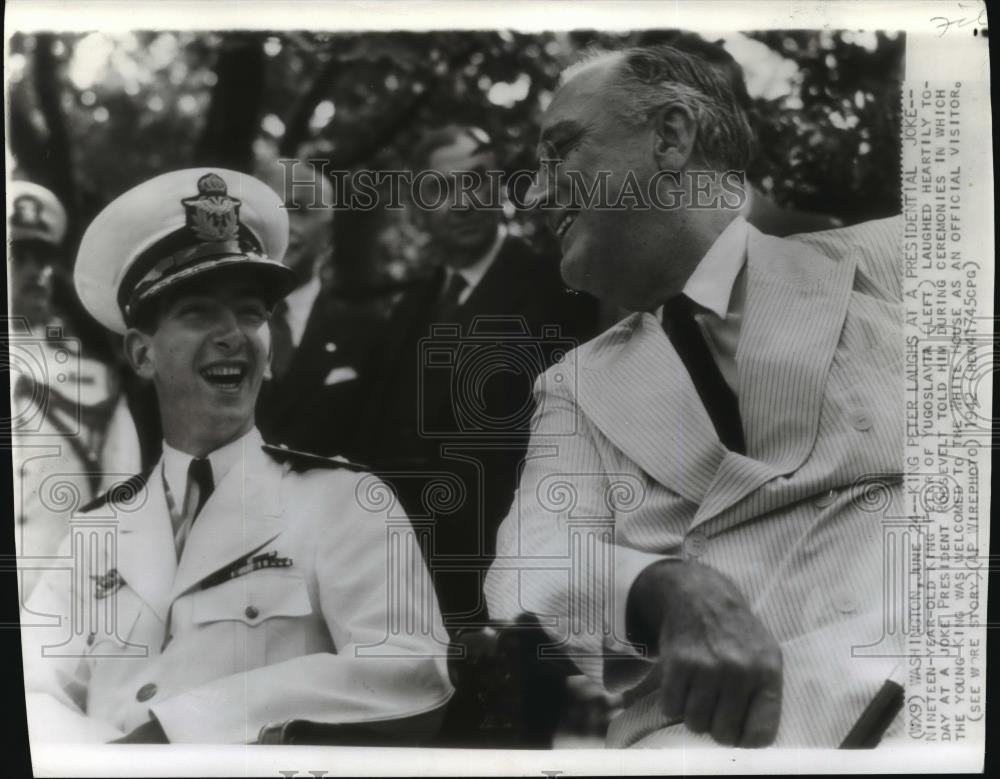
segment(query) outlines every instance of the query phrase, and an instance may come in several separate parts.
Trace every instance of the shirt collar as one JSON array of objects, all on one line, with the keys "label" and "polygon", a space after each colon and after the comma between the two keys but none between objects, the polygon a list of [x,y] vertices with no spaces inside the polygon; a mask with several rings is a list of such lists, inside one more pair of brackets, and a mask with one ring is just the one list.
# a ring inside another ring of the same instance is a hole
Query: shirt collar
[{"label": "shirt collar", "polygon": [[[208,458],[212,467],[213,482],[217,487],[232,468],[244,459],[247,451],[263,445],[263,440],[257,428],[255,426],[243,436],[209,453]],[[187,487],[187,473],[193,456],[172,447],[163,441],[163,469],[167,484],[178,505],[183,501]]]},{"label": "shirt collar", "polygon": [[448,268],[446,283],[450,281],[454,272],[460,273],[468,284],[460,300],[464,300],[478,284],[494,262],[499,253],[508,232],[506,225],[500,224],[493,242],[482,258],[470,265],[459,269]]},{"label": "shirt collar", "polygon": [[286,316],[294,346],[298,346],[301,342],[314,303],[319,294],[321,287],[320,277],[314,275],[309,281],[289,293],[285,298],[287,309]]},{"label": "shirt collar", "polygon": [[683,290],[683,294],[702,307],[711,311],[724,320],[727,316],[731,296],[737,278],[746,260],[749,226],[743,216],[736,216],[713,243],[688,280]]}]

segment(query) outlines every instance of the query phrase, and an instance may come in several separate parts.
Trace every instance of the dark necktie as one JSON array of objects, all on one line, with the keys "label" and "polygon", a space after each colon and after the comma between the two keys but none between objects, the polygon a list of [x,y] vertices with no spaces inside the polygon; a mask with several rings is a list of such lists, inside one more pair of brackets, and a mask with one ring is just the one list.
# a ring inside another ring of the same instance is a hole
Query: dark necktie
[{"label": "dark necktie", "polygon": [[191,522],[195,520],[214,489],[214,482],[211,464],[209,458],[193,458],[189,466],[188,473],[189,480],[198,486],[198,501]]},{"label": "dark necktie", "polygon": [[726,383],[720,370],[709,351],[698,325],[694,318],[695,303],[682,294],[664,305],[663,322],[664,329],[686,368],[723,444],[732,451],[746,453],[737,397]]},{"label": "dark necktie", "polygon": [[272,347],[271,372],[274,379],[281,379],[287,372],[290,365],[294,349],[290,325],[288,319],[288,303],[284,300],[280,300],[274,307],[270,320],[271,341]]},{"label": "dark necktie", "polygon": [[453,316],[459,305],[459,298],[468,285],[464,277],[456,271],[453,271],[447,285],[438,300],[434,313],[434,320],[439,321],[445,320],[449,317]]}]

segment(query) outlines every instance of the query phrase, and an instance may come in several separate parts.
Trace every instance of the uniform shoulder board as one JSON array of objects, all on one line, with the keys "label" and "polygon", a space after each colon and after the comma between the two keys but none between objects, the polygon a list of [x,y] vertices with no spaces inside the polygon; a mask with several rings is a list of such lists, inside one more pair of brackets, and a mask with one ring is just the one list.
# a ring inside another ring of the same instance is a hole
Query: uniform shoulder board
[{"label": "uniform shoulder board", "polygon": [[152,468],[139,474],[133,475],[124,481],[113,484],[103,493],[79,509],[80,512],[89,512],[101,507],[110,503],[126,503],[134,498],[145,486],[152,470]]},{"label": "uniform shoulder board", "polygon": [[294,472],[301,472],[317,468],[334,469],[339,469],[343,468],[357,472],[365,472],[371,470],[366,466],[351,462],[342,457],[327,457],[279,446],[265,444],[261,448],[279,463],[288,463]]}]

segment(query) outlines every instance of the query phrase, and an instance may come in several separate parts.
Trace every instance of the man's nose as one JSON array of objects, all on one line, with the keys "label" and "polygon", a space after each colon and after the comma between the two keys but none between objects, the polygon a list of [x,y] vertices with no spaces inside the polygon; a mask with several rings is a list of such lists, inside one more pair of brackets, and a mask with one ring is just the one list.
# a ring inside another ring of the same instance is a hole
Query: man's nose
[{"label": "man's nose", "polygon": [[533,208],[539,205],[542,201],[545,192],[545,188],[541,182],[540,167],[532,177],[528,188],[524,196],[524,206],[527,208]]},{"label": "man's nose", "polygon": [[228,349],[234,349],[239,347],[245,339],[245,334],[240,326],[238,317],[235,312],[229,309],[223,309],[218,315],[213,334],[213,340],[218,346]]}]

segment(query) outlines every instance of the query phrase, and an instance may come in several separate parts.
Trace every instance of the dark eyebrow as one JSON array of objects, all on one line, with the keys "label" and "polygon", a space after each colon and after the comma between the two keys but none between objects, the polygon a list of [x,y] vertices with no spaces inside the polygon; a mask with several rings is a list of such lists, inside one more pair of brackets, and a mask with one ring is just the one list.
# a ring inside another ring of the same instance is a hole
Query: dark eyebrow
[{"label": "dark eyebrow", "polygon": [[540,143],[549,142],[557,146],[568,141],[579,139],[587,130],[588,128],[573,120],[563,120],[543,130],[540,139]]}]

